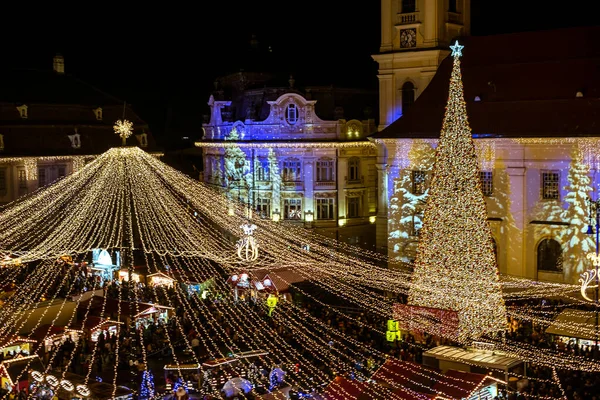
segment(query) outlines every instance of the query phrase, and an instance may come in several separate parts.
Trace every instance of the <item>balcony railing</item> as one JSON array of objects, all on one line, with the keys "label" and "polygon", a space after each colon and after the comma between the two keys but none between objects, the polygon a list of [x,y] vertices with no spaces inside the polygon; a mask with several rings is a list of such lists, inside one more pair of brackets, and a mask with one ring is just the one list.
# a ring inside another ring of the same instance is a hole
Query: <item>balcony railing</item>
[{"label": "balcony railing", "polygon": [[447,22],[450,23],[459,24],[463,24],[463,15],[459,13],[449,12],[447,14]]},{"label": "balcony railing", "polygon": [[335,186],[336,182],[334,181],[317,181],[316,183],[315,181],[315,186],[318,187],[328,187]]},{"label": "balcony railing", "polygon": [[351,185],[364,184],[364,176],[362,176],[358,179],[354,179],[350,180],[347,176],[345,180],[346,182],[346,184]]},{"label": "balcony railing", "polygon": [[397,19],[397,24],[410,24],[417,23],[418,21],[418,12],[414,12],[412,13],[404,13],[398,14]]}]

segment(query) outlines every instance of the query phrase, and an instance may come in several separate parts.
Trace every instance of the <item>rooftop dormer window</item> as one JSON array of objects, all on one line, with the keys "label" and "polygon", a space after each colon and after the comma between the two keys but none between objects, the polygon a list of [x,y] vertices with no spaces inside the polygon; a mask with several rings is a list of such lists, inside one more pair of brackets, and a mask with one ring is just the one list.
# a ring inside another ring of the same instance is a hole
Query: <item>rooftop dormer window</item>
[{"label": "rooftop dormer window", "polygon": [[148,146],[147,135],[145,132],[144,133],[136,135],[136,139],[137,139],[140,146],[140,147],[144,148]]},{"label": "rooftop dormer window", "polygon": [[26,104],[16,107],[17,111],[18,111],[21,118],[23,119],[27,119],[28,117],[28,108]]},{"label": "rooftop dormer window", "polygon": [[92,110],[94,113],[97,121],[98,119],[100,122],[103,118],[103,111],[101,107],[98,107],[98,108]]},{"label": "rooftop dormer window", "polygon": [[292,103],[287,106],[285,113],[285,117],[288,124],[293,125],[297,122],[298,118],[298,107],[293,103]]},{"label": "rooftop dormer window", "polygon": [[76,127],[73,135],[68,135],[69,139],[70,139],[72,148],[77,149],[81,147],[81,145],[80,136],[77,129]]}]

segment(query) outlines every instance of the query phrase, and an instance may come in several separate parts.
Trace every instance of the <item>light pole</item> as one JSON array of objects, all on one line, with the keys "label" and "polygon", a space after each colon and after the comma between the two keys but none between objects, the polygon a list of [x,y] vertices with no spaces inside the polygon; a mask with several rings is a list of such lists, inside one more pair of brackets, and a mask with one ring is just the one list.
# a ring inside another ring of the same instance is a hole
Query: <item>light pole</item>
[{"label": "light pole", "polygon": [[304,215],[305,219],[305,223],[308,228],[312,228],[313,220],[314,222],[314,215],[313,211],[309,210],[307,211],[305,211]]},{"label": "light pole", "polygon": [[[582,289],[581,291],[585,298],[589,300],[585,294],[585,290],[592,279],[595,280],[594,296],[595,316],[595,344],[593,354],[595,359],[598,353],[599,331],[599,276],[598,276],[600,264],[599,248],[600,236],[600,198],[594,201],[588,196],[589,210],[589,221],[588,228],[586,233],[590,235],[595,234],[595,253],[588,253],[587,258],[593,261],[594,270],[585,272],[580,280],[582,283]],[[595,212],[595,230],[592,224],[592,216]]]}]

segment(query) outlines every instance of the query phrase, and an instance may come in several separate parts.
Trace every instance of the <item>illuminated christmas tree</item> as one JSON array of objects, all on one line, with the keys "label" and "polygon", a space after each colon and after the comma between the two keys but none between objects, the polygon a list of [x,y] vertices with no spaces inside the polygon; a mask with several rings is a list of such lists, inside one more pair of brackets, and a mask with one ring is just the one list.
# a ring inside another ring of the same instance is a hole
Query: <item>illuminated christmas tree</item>
[{"label": "illuminated christmas tree", "polygon": [[140,387],[140,399],[151,399],[155,397],[155,390],[154,377],[151,371],[145,370],[142,375],[142,381]]},{"label": "illuminated christmas tree", "polygon": [[457,42],[451,47],[454,60],[445,115],[436,154],[429,194],[425,209],[408,304],[456,311],[459,317],[458,338],[464,342],[487,334],[494,334],[507,328],[506,311],[499,280],[498,268],[494,252],[492,233],[487,218],[486,205],[481,186],[478,162],[467,118],[460,67],[461,46]]},{"label": "illuminated christmas tree", "polygon": [[595,252],[595,245],[593,237],[586,234],[588,225],[588,202],[589,193],[593,190],[590,186],[589,166],[583,161],[583,154],[579,146],[575,145],[573,149],[568,177],[569,185],[564,188],[566,192],[565,201],[569,206],[562,213],[559,220],[569,222],[569,226],[560,232],[558,240],[564,246],[564,276],[565,282],[576,283],[581,273],[592,267],[591,262],[586,258],[588,253]]}]

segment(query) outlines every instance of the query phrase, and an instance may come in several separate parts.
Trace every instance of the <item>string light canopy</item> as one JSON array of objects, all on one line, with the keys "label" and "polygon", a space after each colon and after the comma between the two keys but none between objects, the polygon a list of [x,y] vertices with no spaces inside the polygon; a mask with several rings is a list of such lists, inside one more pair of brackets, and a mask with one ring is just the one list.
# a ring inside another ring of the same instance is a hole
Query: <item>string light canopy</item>
[{"label": "string light canopy", "polygon": [[[54,262],[66,253],[81,263],[93,249],[118,249],[130,259],[134,250],[141,254],[150,274],[176,274],[181,281],[198,282],[214,281],[213,291],[219,294],[218,313],[198,296],[192,296],[180,285],[151,287],[149,291],[153,304],[168,301],[162,305],[185,312],[173,316],[174,327],[184,339],[184,346],[192,353],[182,314],[199,334],[201,345],[212,359],[226,358],[228,353],[240,354],[240,348],[269,349],[265,362],[287,366],[290,381],[301,387],[313,387],[331,383],[333,375],[322,371],[323,365],[339,375],[352,374],[363,379],[366,373],[356,368],[356,359],[371,357],[381,364],[389,357],[315,317],[296,303],[280,301],[271,318],[290,333],[301,347],[301,352],[265,323],[258,303],[235,301],[225,277],[243,269],[262,268],[271,279],[290,285],[290,278],[282,270],[282,266],[300,280],[311,281],[316,290],[339,298],[346,304],[366,310],[366,314],[384,321],[390,316],[393,300],[386,294],[411,295],[414,301],[424,292],[443,300],[445,304],[460,305],[472,324],[464,326],[465,337],[485,335],[478,318],[495,323],[495,317],[477,304],[496,306],[501,299],[501,282],[491,279],[489,270],[468,270],[478,278],[475,283],[453,281],[441,263],[435,264],[439,270],[415,272],[417,278],[428,272],[444,278],[443,285],[426,279],[411,279],[410,273],[379,267],[388,258],[319,235],[311,231],[265,219],[249,219],[245,204],[233,202],[226,196],[168,166],[137,147],[119,147],[102,154],[76,173],[13,203],[0,207],[0,256],[18,257],[22,264],[41,260],[40,266],[25,281],[0,311],[0,334],[9,337],[19,331],[25,320],[20,316],[31,314],[38,326],[42,321],[32,312],[52,288],[59,288],[80,300],[82,294]],[[544,349],[534,349],[509,340],[501,342],[485,337],[500,349],[535,363],[565,368],[600,371],[598,363]],[[561,294],[577,293],[578,286],[537,283],[508,277],[502,284],[511,289],[510,298],[540,298],[544,293]],[[386,337],[383,327],[331,306],[299,287],[299,291],[329,313],[357,326],[376,337]],[[551,317],[525,309],[513,309],[508,315],[548,323]],[[468,155],[470,151],[461,140],[462,130],[447,128],[451,133],[443,135],[440,146],[444,149],[444,138],[454,137],[458,148]],[[452,242],[467,261],[477,259],[468,252],[482,251],[457,243],[465,234],[459,234]],[[117,310],[127,301],[135,300],[140,294],[118,288]],[[0,269],[0,278],[10,280],[18,267],[12,264]],[[186,364],[202,366],[197,358],[191,361],[175,358],[175,369],[180,373]],[[481,240],[486,234],[477,223],[470,231],[471,240]],[[373,398],[398,398],[375,384]],[[467,191],[465,197],[476,212],[481,211],[474,194]],[[173,332],[166,332],[166,343],[176,355]],[[242,258],[235,250],[235,243],[245,239],[248,246],[243,246]],[[456,255],[422,250],[451,261]],[[470,297],[464,295],[464,286],[483,293]],[[99,317],[107,317],[106,300],[104,296]],[[94,344],[90,366],[100,356]],[[343,387],[335,387],[340,397],[349,398]],[[231,341],[231,331],[239,335],[239,342]],[[297,363],[303,367],[296,372],[290,367]],[[62,290],[52,290],[51,300]],[[90,368],[86,375],[85,385],[89,384]],[[145,351],[141,360],[146,368]],[[249,237],[257,241],[251,247]],[[116,386],[117,379],[107,379]]]}]

